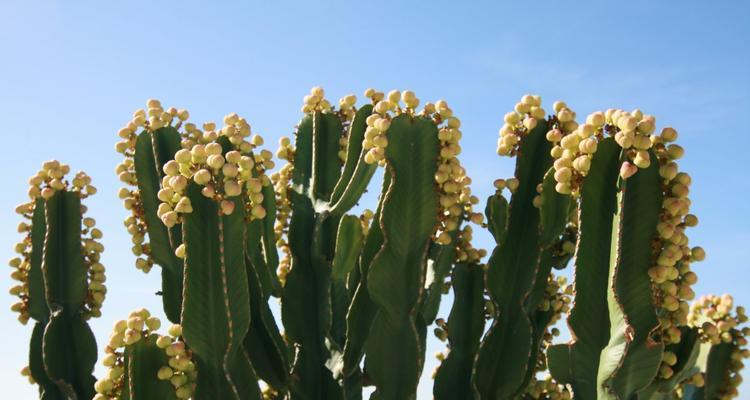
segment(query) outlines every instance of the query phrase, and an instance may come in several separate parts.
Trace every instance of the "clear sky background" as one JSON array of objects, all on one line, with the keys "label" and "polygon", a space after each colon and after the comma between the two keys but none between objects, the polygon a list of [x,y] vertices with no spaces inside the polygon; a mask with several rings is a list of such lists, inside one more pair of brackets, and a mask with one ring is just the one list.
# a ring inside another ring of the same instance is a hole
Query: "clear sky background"
[{"label": "clear sky background", "polygon": [[[0,3],[0,112],[5,168],[0,169],[3,185],[0,202],[0,258],[10,258],[17,235],[15,205],[26,200],[27,179],[45,160],[56,158],[90,174],[101,192],[87,201],[103,232],[109,291],[102,318],[91,323],[100,345],[106,341],[112,322],[142,305],[160,313],[158,270],[146,276],[134,268],[129,236],[120,222],[127,215],[115,193],[120,185],[113,171],[120,158],[113,150],[117,131],[150,97],[160,98],[164,105],[190,109],[193,121],[219,120],[228,112],[239,112],[274,148],[279,136],[292,134],[304,95],[316,84],[325,87],[331,100],[372,87],[385,91],[396,88],[414,90],[424,102],[445,98],[463,122],[462,160],[474,181],[473,190],[484,198],[492,192],[492,179],[512,176],[513,162],[495,156],[495,144],[502,117],[524,93],[541,94],[548,110],[554,100],[563,99],[582,117],[593,111],[613,107],[631,109],[637,107],[656,116],[658,126],[675,126],[688,153],[680,165],[694,177],[691,196],[700,225],[689,233],[692,243],[706,247],[708,259],[694,267],[700,277],[697,293],[733,293],[738,303],[750,305],[748,247],[750,240],[747,117],[750,106],[750,3],[744,1],[512,2],[325,2],[258,2],[132,1],[128,2],[4,0]],[[7,308],[0,315],[0,381],[5,399],[32,399],[36,391],[17,373],[25,364],[31,326],[21,326]],[[428,347],[426,372],[420,388],[420,399],[431,398],[432,353],[444,346],[432,339]],[[476,234],[480,246],[491,248],[489,234]],[[12,285],[6,270],[0,279],[2,288]],[[7,307],[15,300],[5,294]]]}]

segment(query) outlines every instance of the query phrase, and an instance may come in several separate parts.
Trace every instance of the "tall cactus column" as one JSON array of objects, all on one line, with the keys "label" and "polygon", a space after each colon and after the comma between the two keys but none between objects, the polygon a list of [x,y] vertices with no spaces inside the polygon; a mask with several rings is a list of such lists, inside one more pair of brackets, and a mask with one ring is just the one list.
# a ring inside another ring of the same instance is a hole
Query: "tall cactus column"
[{"label": "tall cactus column", "polygon": [[559,193],[571,193],[578,198],[580,234],[576,258],[576,303],[568,320],[575,339],[567,347],[553,346],[549,351],[549,361],[553,375],[560,381],[571,383],[578,398],[629,398],[659,385],[661,380],[669,380],[675,372],[672,366],[685,364],[671,351],[665,351],[665,345],[679,344],[687,321],[687,303],[694,295],[690,287],[697,279],[689,267],[690,262],[702,260],[702,248],[689,249],[684,229],[697,223],[696,217],[687,213],[690,203],[688,196],[689,175],[678,173],[676,160],[682,156],[682,147],[668,143],[676,139],[676,131],[666,127],[659,136],[654,135],[655,119],[636,110],[632,112],[611,109],[589,115],[585,123],[570,133],[548,132],[548,139],[554,143],[555,177]]},{"label": "tall cactus column", "polygon": [[80,171],[69,183],[65,176],[70,170],[68,166],[55,161],[48,161],[38,173],[30,178],[29,202],[19,206],[16,211],[29,221],[19,224],[19,232],[26,233],[26,237],[15,249],[21,256],[10,261],[15,269],[12,277],[21,283],[11,289],[11,293],[22,299],[11,308],[20,313],[19,320],[24,324],[32,317],[36,322],[32,335],[28,373],[31,379],[39,384],[40,397],[47,399],[88,399],[94,396],[93,366],[96,360],[96,345],[93,333],[86,322],[89,318],[100,316],[102,303],[106,294],[104,268],[99,261],[103,247],[99,241],[102,235],[92,218],[82,217],[86,210],[80,200],[96,192],[89,177]]},{"label": "tall cactus column", "polygon": [[131,211],[132,215],[126,218],[124,223],[128,231],[132,236],[132,251],[137,257],[135,264],[137,268],[145,273],[150,271],[154,264],[161,266],[162,284],[161,294],[165,313],[171,322],[179,323],[182,298],[183,270],[183,261],[175,255],[175,250],[182,242],[182,234],[180,226],[168,228],[159,220],[158,209],[160,202],[167,199],[167,192],[163,192],[164,165],[174,158],[175,153],[182,148],[180,140],[191,132],[197,132],[198,128],[194,124],[186,122],[189,116],[188,111],[171,108],[164,110],[158,100],[152,99],[147,102],[147,110],[140,109],[135,112],[132,119],[117,134],[122,140],[116,144],[116,150],[125,156],[124,161],[116,167],[116,172],[120,180],[129,186],[120,189],[119,196],[123,201],[125,208]]},{"label": "tall cactus column", "polygon": [[[489,226],[498,244],[488,262],[487,271],[487,289],[493,302],[492,325],[482,341],[474,368],[474,387],[479,398],[512,398],[522,393],[534,373],[540,341],[547,328],[546,323],[538,327],[532,321],[546,288],[553,260],[552,253],[556,241],[560,239],[568,220],[568,196],[556,194],[554,188],[543,184],[545,175],[552,165],[551,146],[544,138],[548,129],[571,130],[575,128],[567,118],[553,117],[546,121],[539,96],[526,95],[516,106],[515,110],[507,114],[498,144],[498,154],[518,157],[514,179],[497,182],[498,194],[488,199]],[[510,204],[499,192],[506,187],[512,192]],[[573,115],[566,107],[562,115],[569,114]]]}]

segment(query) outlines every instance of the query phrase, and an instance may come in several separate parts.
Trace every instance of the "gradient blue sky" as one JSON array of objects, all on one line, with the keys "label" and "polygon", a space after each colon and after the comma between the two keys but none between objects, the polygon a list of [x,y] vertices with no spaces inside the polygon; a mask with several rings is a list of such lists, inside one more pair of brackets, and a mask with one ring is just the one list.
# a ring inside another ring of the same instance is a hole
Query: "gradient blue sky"
[{"label": "gradient blue sky", "polygon": [[[126,214],[115,194],[120,185],[112,171],[119,159],[113,148],[118,128],[150,97],[160,98],[165,105],[189,109],[195,121],[218,120],[228,112],[239,112],[274,146],[279,136],[289,135],[300,116],[301,99],[313,85],[323,85],[333,100],[349,92],[360,95],[366,87],[412,89],[424,101],[445,98],[464,123],[463,161],[475,182],[473,189],[484,198],[490,193],[493,179],[512,176],[512,163],[494,155],[495,143],[503,115],[525,93],[540,94],[549,109],[553,100],[564,99],[581,117],[596,109],[637,107],[656,116],[659,127],[674,125],[687,152],[681,167],[693,175],[693,210],[702,222],[690,232],[691,242],[707,248],[708,260],[696,266],[699,293],[733,293],[739,303],[750,305],[747,252],[750,241],[750,218],[745,210],[750,193],[745,119],[750,108],[750,3],[745,1],[512,2],[352,2],[342,3],[246,2],[144,1],[125,2],[5,0],[0,3],[0,111],[4,156],[8,165],[1,174],[5,188],[0,198],[0,256],[10,259],[16,240],[14,206],[25,200],[26,180],[46,159],[57,158],[89,173],[101,192],[87,201],[103,232],[109,291],[102,318],[91,323],[100,343],[104,342],[113,321],[142,305],[158,312],[158,273],[145,275],[134,269],[128,236],[121,223]],[[0,379],[4,398],[32,399],[35,391],[17,373],[25,364],[29,327],[20,326],[10,311],[1,312]],[[434,364],[431,354],[443,345],[430,341],[426,376]],[[429,377],[420,386],[420,398],[431,398]],[[478,234],[479,245],[490,246],[488,234]],[[0,286],[10,287],[10,279],[3,273]]]}]

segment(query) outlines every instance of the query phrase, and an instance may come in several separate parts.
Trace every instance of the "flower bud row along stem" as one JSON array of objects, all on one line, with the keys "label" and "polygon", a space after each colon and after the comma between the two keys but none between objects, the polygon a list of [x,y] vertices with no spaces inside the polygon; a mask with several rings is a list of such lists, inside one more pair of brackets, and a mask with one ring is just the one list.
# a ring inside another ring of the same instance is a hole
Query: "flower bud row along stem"
[{"label": "flower bud row along stem", "polygon": [[[44,249],[33,249],[34,245],[43,246],[46,239],[33,243],[32,238],[33,220],[37,207],[41,207],[58,192],[72,192],[82,200],[96,193],[96,188],[91,185],[91,178],[83,172],[78,172],[69,182],[65,177],[70,171],[70,167],[55,160],[44,162],[42,169],[29,178],[29,201],[16,207],[16,211],[24,220],[18,224],[17,231],[25,236],[14,248],[17,256],[11,259],[9,265],[14,269],[10,277],[18,283],[11,287],[10,294],[18,296],[19,301],[11,306],[12,311],[19,313],[18,319],[25,325],[30,318],[29,309],[29,275],[32,265],[32,253],[36,251],[41,255]],[[83,216],[81,223],[81,245],[83,262],[87,270],[87,293],[81,312],[86,319],[101,316],[101,309],[107,290],[104,284],[106,280],[105,269],[100,260],[104,247],[100,240],[104,234],[95,226],[96,222],[93,218]],[[81,205],[81,215],[85,214],[87,209],[86,205]],[[45,218],[41,218],[39,222],[45,223]],[[46,232],[47,228],[42,228],[42,232]],[[39,267],[42,261],[38,259]]]},{"label": "flower bud row along stem", "polygon": [[[748,321],[744,307],[735,307],[732,296],[725,294],[721,296],[710,295],[702,296],[693,303],[688,316],[688,321],[690,325],[698,328],[701,336],[701,340],[713,345],[726,344],[731,345],[731,351],[728,368],[724,375],[722,384],[717,394],[717,398],[727,399],[739,396],[738,388],[742,382],[741,371],[744,367],[743,359],[750,358],[750,351],[747,347],[747,338],[750,333],[750,327],[738,327]],[[705,373],[698,372],[689,379],[688,383],[700,387],[704,386],[705,380]],[[668,356],[676,359],[672,353]]]},{"label": "flower bud row along stem", "polygon": [[[172,325],[168,330],[168,334],[163,336],[154,333],[162,326],[160,320],[145,309],[140,309],[130,313],[128,320],[120,320],[115,323],[106,348],[102,364],[107,370],[104,376],[95,382],[95,389],[97,393],[93,400],[112,400],[121,399],[129,379],[132,386],[134,377],[125,378],[132,373],[132,369],[127,370],[126,353],[140,342],[155,338],[155,345],[166,354],[168,363],[159,368],[153,379],[163,381],[169,381],[174,388],[176,397],[180,399],[187,399],[191,397],[195,389],[195,383],[197,371],[190,351],[181,340],[182,329],[180,325]],[[130,352],[128,356],[137,358],[136,352]],[[130,359],[129,363],[137,363],[137,360]],[[134,390],[130,387],[128,393]]]}]

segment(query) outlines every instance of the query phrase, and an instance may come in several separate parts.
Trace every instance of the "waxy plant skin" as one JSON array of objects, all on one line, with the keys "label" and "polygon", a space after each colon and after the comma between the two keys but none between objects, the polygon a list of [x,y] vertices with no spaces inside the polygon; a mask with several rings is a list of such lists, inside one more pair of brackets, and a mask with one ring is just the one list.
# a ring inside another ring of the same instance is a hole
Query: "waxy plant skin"
[{"label": "waxy plant skin", "polygon": [[[28,367],[21,372],[39,386],[39,399],[210,399],[358,400],[366,389],[372,400],[414,400],[424,367],[428,329],[447,346],[432,374],[434,399],[728,399],[738,396],[743,360],[749,356],[745,310],[728,295],[695,298],[693,265],[707,257],[703,248],[690,245],[687,233],[699,220],[690,210],[691,177],[677,165],[684,152],[674,128],[658,129],[654,115],[609,108],[581,119],[561,100],[545,111],[540,96],[526,95],[503,118],[496,154],[516,159],[515,176],[477,184],[495,187],[482,213],[469,176],[460,162],[462,123],[445,101],[422,102],[413,91],[365,91],[366,104],[358,106],[355,95],[344,96],[335,107],[317,86],[303,99],[302,116],[292,137],[283,137],[274,155],[244,117],[229,113],[220,124],[190,122],[189,111],[163,107],[158,100],[149,100],[119,132],[115,148],[124,158],[114,171],[124,186],[118,194],[129,214],[124,222],[137,268],[147,274],[156,266],[161,273],[163,309],[171,325],[162,336],[160,320],[141,307],[115,323],[101,362],[107,371],[98,379],[92,376],[98,349],[87,319],[101,316],[106,292],[100,232],[81,201],[97,192],[84,172],[70,177],[70,166],[50,160],[30,178],[29,201],[19,206],[21,240],[10,263],[15,284],[9,292],[18,299],[11,307],[23,325],[33,320]],[[472,246],[475,230],[487,228],[496,243],[490,251]],[[376,204],[359,204],[370,184],[381,187]],[[566,320],[572,339],[567,343],[556,343],[561,321]],[[449,316],[438,317],[442,296],[452,292]],[[281,322],[272,316],[270,301],[280,303]],[[570,284],[555,271],[574,268]],[[383,167],[382,182],[371,183],[377,169]]]}]

